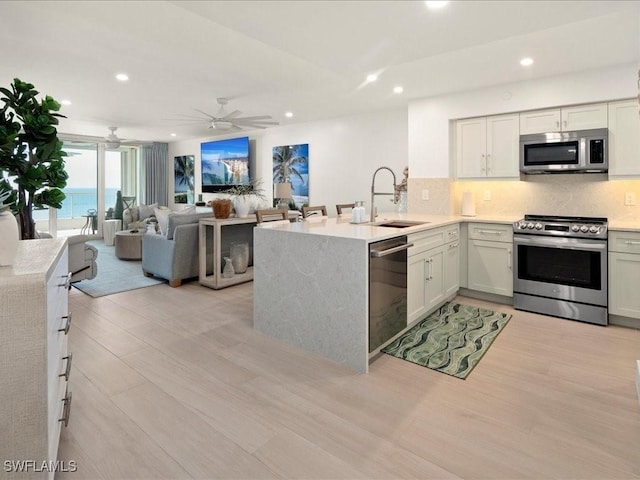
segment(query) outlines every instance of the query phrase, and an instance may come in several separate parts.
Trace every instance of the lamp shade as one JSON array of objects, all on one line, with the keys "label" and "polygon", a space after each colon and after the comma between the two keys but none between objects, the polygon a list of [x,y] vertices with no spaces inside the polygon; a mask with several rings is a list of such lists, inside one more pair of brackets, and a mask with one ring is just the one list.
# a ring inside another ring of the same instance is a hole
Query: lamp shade
[{"label": "lamp shade", "polygon": [[274,183],[275,190],[274,197],[277,198],[290,198],[292,197],[292,193],[291,184],[289,183],[276,183],[275,185]]}]

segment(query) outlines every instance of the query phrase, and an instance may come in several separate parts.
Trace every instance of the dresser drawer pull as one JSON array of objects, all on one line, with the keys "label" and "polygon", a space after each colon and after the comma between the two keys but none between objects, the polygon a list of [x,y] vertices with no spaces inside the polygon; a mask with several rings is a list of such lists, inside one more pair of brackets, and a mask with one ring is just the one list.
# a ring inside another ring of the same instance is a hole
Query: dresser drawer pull
[{"label": "dresser drawer pull", "polygon": [[65,397],[65,398],[61,400],[64,402],[63,412],[63,416],[57,421],[62,422],[63,422],[65,427],[67,427],[69,422],[71,405],[72,401],[72,392],[66,392]]},{"label": "dresser drawer pull", "polygon": [[58,332],[64,332],[65,335],[67,335],[69,331],[71,322],[72,320],[72,313],[70,312],[69,311],[68,315],[61,317],[64,319],[66,319],[66,323],[64,327],[65,328],[58,329]]},{"label": "dresser drawer pull", "polygon": [[628,245],[640,245],[640,241],[626,240],[624,243]]},{"label": "dresser drawer pull", "polygon": [[72,357],[73,359],[72,353],[69,353],[69,355],[62,358],[63,360],[67,360],[66,368],[64,373],[60,374],[59,373],[59,377],[63,377],[64,376],[66,381],[68,381],[70,375],[70,371],[72,362]]},{"label": "dresser drawer pull", "polygon": [[69,272],[66,276],[60,276],[65,279],[63,284],[59,284],[57,285],[65,288],[68,290],[72,289],[71,288],[71,278],[73,274],[73,272]]},{"label": "dresser drawer pull", "polygon": [[498,235],[502,235],[503,232],[494,230],[478,230],[477,232],[480,234],[487,234]]}]

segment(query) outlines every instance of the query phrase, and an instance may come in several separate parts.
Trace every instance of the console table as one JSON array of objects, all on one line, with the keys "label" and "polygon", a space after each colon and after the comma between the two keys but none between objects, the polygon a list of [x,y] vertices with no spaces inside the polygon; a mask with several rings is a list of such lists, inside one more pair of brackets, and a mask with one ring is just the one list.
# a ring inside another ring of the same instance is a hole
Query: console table
[{"label": "console table", "polygon": [[[203,218],[199,220],[199,283],[204,286],[215,289],[219,289],[253,280],[253,229],[257,222],[255,216],[223,219],[209,218]],[[236,273],[233,277],[227,278],[222,277],[222,269],[224,265],[223,257],[229,257],[230,245],[235,242],[249,243],[249,266],[245,272],[240,274]]]}]

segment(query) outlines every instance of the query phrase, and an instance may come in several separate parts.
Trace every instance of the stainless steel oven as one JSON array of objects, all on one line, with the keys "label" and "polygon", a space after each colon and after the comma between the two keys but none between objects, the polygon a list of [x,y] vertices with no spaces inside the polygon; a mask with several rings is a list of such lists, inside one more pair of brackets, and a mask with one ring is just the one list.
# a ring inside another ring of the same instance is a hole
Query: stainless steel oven
[{"label": "stainless steel oven", "polygon": [[608,324],[607,229],[607,220],[603,218],[571,217],[558,217],[534,215],[526,215],[524,219],[514,224],[514,308],[602,325]]}]

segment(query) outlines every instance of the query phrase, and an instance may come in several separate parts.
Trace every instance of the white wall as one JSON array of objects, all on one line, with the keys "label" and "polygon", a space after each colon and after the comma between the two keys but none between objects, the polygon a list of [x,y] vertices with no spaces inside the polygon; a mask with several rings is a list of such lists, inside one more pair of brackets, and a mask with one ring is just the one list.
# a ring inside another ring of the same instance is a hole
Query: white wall
[{"label": "white wall", "polygon": [[410,178],[445,178],[451,175],[449,158],[451,137],[449,127],[449,121],[455,119],[515,112],[566,105],[597,102],[634,97],[637,95],[637,64],[629,64],[606,69],[589,71],[525,82],[514,83],[486,88],[478,90],[418,100],[410,103],[408,111],[408,147]]},{"label": "white wall", "polygon": [[[272,198],[272,148],[280,145],[309,143],[309,193],[311,205],[327,205],[330,215],[335,216],[335,203],[348,203],[358,200],[365,200],[369,211],[371,179],[375,169],[381,166],[389,166],[396,174],[399,183],[402,179],[402,171],[408,163],[407,146],[407,110],[403,108],[374,113],[278,127],[247,133],[254,147],[255,165],[251,164],[253,177],[262,179],[268,197]],[[242,132],[231,135],[211,137],[169,143],[170,187],[169,197],[173,199],[173,157],[183,155],[196,155],[196,195],[201,191],[200,146],[201,142],[241,136]],[[392,180],[389,172],[381,172],[376,178],[376,189],[380,191],[391,191]],[[378,197],[376,203],[381,211],[394,208],[391,203]],[[215,194],[203,194],[204,201],[213,198]]]}]

